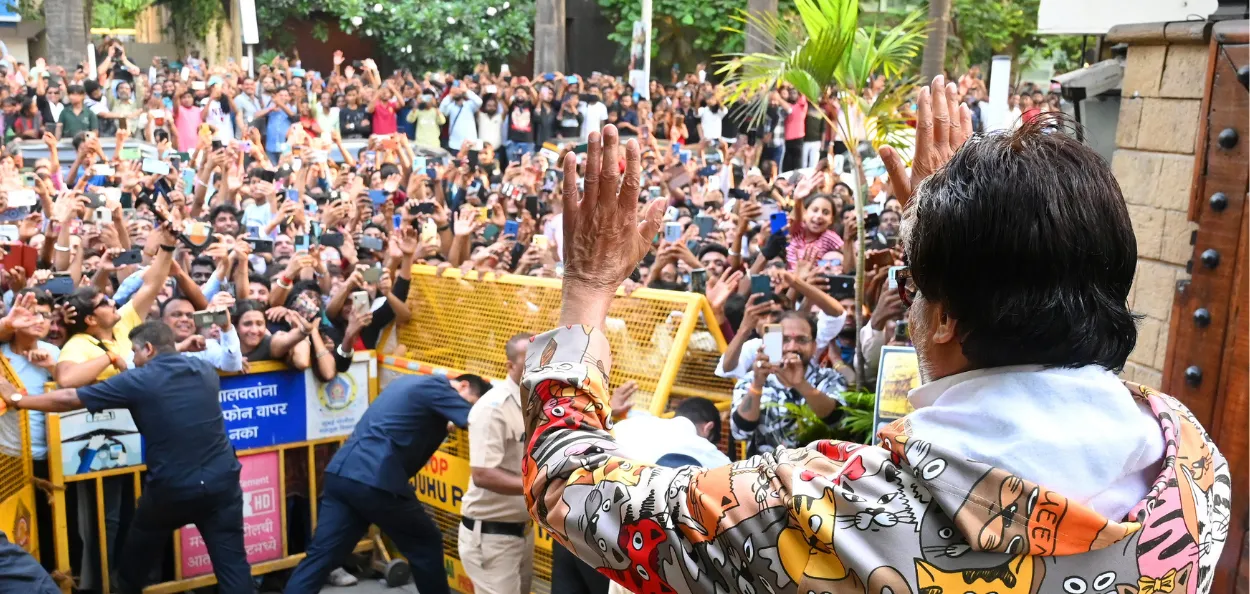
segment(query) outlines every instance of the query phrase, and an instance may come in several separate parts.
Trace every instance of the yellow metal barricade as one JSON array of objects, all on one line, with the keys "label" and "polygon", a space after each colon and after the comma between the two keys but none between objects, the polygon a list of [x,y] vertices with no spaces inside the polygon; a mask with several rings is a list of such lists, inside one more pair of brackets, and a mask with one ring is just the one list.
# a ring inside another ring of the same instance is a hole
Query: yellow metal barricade
[{"label": "yellow metal barricade", "polygon": [[[16,432],[17,443],[12,445],[17,449],[0,448],[0,532],[4,532],[9,540],[39,559],[38,525],[35,515],[35,504],[36,490],[33,480],[33,461],[31,452],[28,411],[9,411],[0,418],[0,423],[14,425],[5,429]],[[0,373],[10,384],[19,389],[25,388],[5,357],[0,357]]]},{"label": "yellow metal barricade", "polygon": [[[505,376],[505,343],[518,332],[541,333],[555,327],[559,317],[561,285],[559,280],[506,275],[480,278],[473,271],[463,277],[458,270],[447,270],[440,277],[432,266],[414,266],[408,302],[414,318],[397,332],[403,356],[382,355],[379,376],[382,389],[393,378],[406,374],[441,374],[453,377],[461,373],[473,373],[493,381]],[[659,416],[668,413],[681,399],[698,396],[717,401],[718,408],[727,412],[734,382],[716,377],[712,372],[726,344],[706,299],[701,294],[647,289],[639,289],[627,296],[619,292],[609,311],[604,331],[612,348],[612,386],[632,380],[639,386],[634,405]],[[472,586],[459,560],[457,541],[460,501],[469,485],[468,432],[454,428],[427,466],[414,479],[417,495],[443,533],[445,568],[450,586],[467,592]],[[552,539],[546,531],[539,528],[535,540],[533,593],[550,593]],[[729,452],[727,421],[721,447]]]},{"label": "yellow metal barricade", "polygon": [[[133,508],[142,492],[144,465],[132,463],[138,459],[138,451],[130,464],[107,469],[66,475],[62,465],[63,459],[72,459],[75,454],[63,452],[62,415],[47,414],[48,453],[50,477],[54,494],[53,506],[56,569],[69,576],[71,570],[67,514],[77,510],[67,510],[65,488],[84,483],[93,486],[96,510],[95,529],[98,543],[84,543],[85,547],[98,553],[102,591],[110,589],[110,569],[106,535],[104,490],[106,480],[132,480],[134,496],[129,503]],[[305,553],[291,554],[288,549],[287,535],[288,513],[286,505],[286,460],[293,456],[306,459],[308,473],[310,533],[315,530],[317,519],[316,502],[320,477],[317,472],[316,447],[325,444],[342,444],[346,435],[240,450],[236,453],[242,462],[246,459],[265,460],[272,467],[276,458],[276,482],[270,494],[275,497],[280,521],[278,525],[280,553],[276,559],[252,564],[252,575],[260,575],[294,567],[303,559]],[[180,530],[174,532],[172,548],[174,556],[175,579],[149,586],[144,591],[148,594],[181,592],[214,584],[216,580],[212,572],[192,577],[184,577],[182,544],[184,540]],[[364,364],[368,371],[367,394],[370,402],[377,396],[378,388],[376,352],[370,351],[357,351],[354,365]],[[257,362],[250,365],[249,375],[285,370],[286,366],[278,362]],[[374,545],[372,539],[363,539],[356,547],[357,552],[370,551]],[[6,484],[4,475],[0,474],[0,489]],[[189,543],[198,544],[194,536],[189,536]],[[4,504],[0,504],[0,520],[3,516]],[[0,473],[3,468],[0,458]]]},{"label": "yellow metal barricade", "polygon": [[[510,275],[480,279],[474,271],[463,277],[458,270],[447,270],[440,277],[432,266],[414,266],[408,302],[414,320],[398,330],[404,358],[437,369],[453,370],[500,378],[505,374],[504,344],[518,332],[542,333],[556,326],[560,308],[561,284],[559,280]],[[730,400],[733,383],[711,373],[726,344],[709,305],[701,294],[643,288],[627,296],[619,292],[609,311],[604,331],[612,348],[612,379],[614,386],[633,379],[640,388],[634,397],[635,405],[660,415],[668,408],[670,396],[685,397],[700,396],[715,400]]]}]

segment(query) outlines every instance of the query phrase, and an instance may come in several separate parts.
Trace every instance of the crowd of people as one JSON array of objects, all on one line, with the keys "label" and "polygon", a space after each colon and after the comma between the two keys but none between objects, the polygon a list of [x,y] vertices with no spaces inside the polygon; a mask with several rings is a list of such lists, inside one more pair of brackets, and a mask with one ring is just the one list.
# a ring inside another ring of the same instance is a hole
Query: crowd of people
[{"label": "crowd of people", "polygon": [[[609,124],[640,143],[642,199],[662,199],[665,224],[625,286],[704,293],[729,344],[714,372],[736,382],[726,424],[752,455],[800,445],[798,407],[836,424],[849,386],[871,386],[882,346],[910,343],[898,271],[904,265],[899,239],[903,210],[885,175],[873,176],[860,198],[846,151],[872,148],[847,146],[828,122],[837,117],[834,95],[816,106],[788,85],[773,93],[763,121],[753,125],[700,70],[637,90],[622,76],[547,73],[531,78],[481,66],[469,74],[381,72],[372,59],[350,60],[336,51],[330,73],[303,69],[296,55],[260,65],[252,77],[236,63],[212,64],[193,55],[180,61],[157,58],[144,68],[128,59],[124,43],[101,43],[96,72],[37,62],[29,67],[6,56],[0,64],[0,99],[7,150],[0,154],[0,234],[7,241],[2,283],[7,313],[0,322],[3,353],[31,396],[48,384],[85,389],[136,366],[131,332],[153,321],[169,328],[177,352],[223,372],[246,372],[251,362],[277,360],[326,382],[349,367],[354,350],[381,348],[384,328],[420,317],[407,306],[413,264],[508,274],[561,278],[567,249],[562,188],[584,183],[586,141]],[[100,589],[93,489],[77,492],[75,573],[83,590]],[[953,102],[966,104],[976,127],[986,88],[975,71],[943,87]],[[119,546],[124,481],[108,480],[103,508],[110,556]],[[699,444],[719,438],[721,418],[696,400],[684,413]],[[47,478],[46,431],[41,413],[31,410],[30,433],[36,476]],[[855,277],[859,234],[865,237],[864,326],[855,333]],[[1026,123],[1057,103],[1031,87],[1012,106]],[[0,450],[20,454],[14,416],[0,418]],[[510,390],[516,392],[523,363],[512,355]],[[617,390],[612,407],[627,410],[632,389]],[[52,522],[40,516],[41,544],[48,547]],[[575,181],[561,165],[567,154],[578,160]],[[502,493],[519,494],[519,465]],[[869,204],[862,226],[854,216],[857,198]],[[646,449],[648,430],[635,429],[637,448]],[[346,584],[355,579],[339,569],[329,579]],[[705,463],[710,454],[693,447],[687,455]],[[489,386],[466,387],[475,401]]]}]

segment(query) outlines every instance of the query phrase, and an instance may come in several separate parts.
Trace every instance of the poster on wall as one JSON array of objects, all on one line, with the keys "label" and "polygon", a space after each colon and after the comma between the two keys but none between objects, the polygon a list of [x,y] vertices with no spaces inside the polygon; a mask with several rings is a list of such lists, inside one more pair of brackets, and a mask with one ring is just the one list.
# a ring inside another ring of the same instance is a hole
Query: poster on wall
[{"label": "poster on wall", "polygon": [[33,524],[33,517],[35,490],[34,485],[28,485],[19,491],[0,502],[0,528],[11,542],[37,557],[39,552],[37,534]]},{"label": "poster on wall", "polygon": [[310,371],[280,370],[259,373],[221,377],[219,397],[228,437],[237,450],[241,450],[304,441],[305,400],[303,396],[307,384],[313,383]]},{"label": "poster on wall", "polygon": [[66,477],[93,472],[143,464],[141,437],[130,413],[127,409],[106,409],[97,413],[81,410],[60,414],[60,422],[62,470]]},{"label": "poster on wall", "polygon": [[[282,498],[279,469],[279,453],[274,451],[239,457],[242,468],[239,481],[243,492],[243,514],[244,544],[249,565],[281,558],[283,531],[280,508]],[[183,578],[212,573],[212,566],[205,543],[199,530],[193,525],[188,525],[179,530],[180,554],[179,562]]]},{"label": "poster on wall", "polygon": [[882,349],[878,374],[876,400],[874,414],[873,433],[897,419],[901,418],[914,410],[908,398],[909,392],[921,385],[918,368],[918,361],[914,347],[887,346]]},{"label": "poster on wall", "polygon": [[369,367],[372,363],[368,360],[354,361],[347,371],[339,374],[330,381],[325,383],[314,381],[309,370],[306,395],[307,421],[306,434],[308,440],[349,435],[369,405]]}]

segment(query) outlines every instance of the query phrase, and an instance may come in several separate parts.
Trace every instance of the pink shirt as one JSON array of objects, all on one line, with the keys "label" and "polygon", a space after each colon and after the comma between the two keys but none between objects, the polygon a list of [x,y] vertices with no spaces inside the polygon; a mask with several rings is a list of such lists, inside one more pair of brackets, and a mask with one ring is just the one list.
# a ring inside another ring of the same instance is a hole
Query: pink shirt
[{"label": "pink shirt", "polygon": [[819,258],[828,252],[841,250],[844,241],[832,229],[828,229],[812,242],[806,239],[806,231],[798,233],[789,238],[786,253],[788,268],[793,270],[800,259],[813,260]]},{"label": "pink shirt", "polygon": [[800,95],[799,100],[793,104],[791,110],[786,119],[785,124],[785,140],[791,140],[802,139],[805,135],[805,126],[807,113],[808,103],[805,97]]},{"label": "pink shirt", "polygon": [[178,151],[190,153],[194,151],[198,143],[198,128],[202,122],[201,115],[202,108],[198,106],[187,108],[178,105],[175,115],[174,122],[177,134]]}]

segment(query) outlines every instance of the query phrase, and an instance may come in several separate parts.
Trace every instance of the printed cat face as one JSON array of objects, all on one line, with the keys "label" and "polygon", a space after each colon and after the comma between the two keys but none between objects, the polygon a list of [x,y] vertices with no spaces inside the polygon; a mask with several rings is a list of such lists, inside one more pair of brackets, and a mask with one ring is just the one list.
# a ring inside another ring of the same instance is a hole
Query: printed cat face
[{"label": "printed cat face", "polygon": [[1027,531],[1028,521],[1039,496],[1039,488],[1030,487],[1020,478],[996,467],[989,471],[974,485],[965,502],[955,514],[955,521],[966,534],[974,535],[980,550],[1014,554],[1027,552],[1028,538]]},{"label": "printed cat face", "polygon": [[921,559],[915,560],[919,590],[922,594],[1030,594],[1034,581],[1036,560],[1025,553],[1011,558],[999,566],[985,569],[969,569],[953,571],[945,571]]}]

